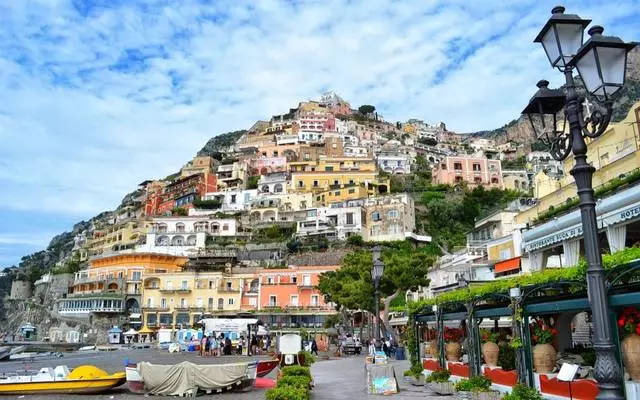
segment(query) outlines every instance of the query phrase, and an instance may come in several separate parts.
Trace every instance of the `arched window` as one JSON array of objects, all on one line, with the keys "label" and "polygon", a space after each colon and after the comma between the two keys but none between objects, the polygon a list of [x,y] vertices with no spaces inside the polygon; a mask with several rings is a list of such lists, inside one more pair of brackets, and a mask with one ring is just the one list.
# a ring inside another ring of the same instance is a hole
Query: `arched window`
[{"label": "arched window", "polygon": [[167,246],[170,244],[170,240],[168,236],[159,236],[156,240],[156,245],[159,246]]},{"label": "arched window", "polygon": [[281,193],[283,192],[283,188],[282,184],[278,183],[274,185],[274,192],[277,193]]},{"label": "arched window", "polygon": [[372,221],[380,221],[381,219],[380,213],[376,211],[372,213],[371,216]]},{"label": "arched window", "polygon": [[176,232],[180,233],[184,233],[185,231],[185,227],[184,223],[176,223],[175,228],[176,226]]},{"label": "arched window", "polygon": [[391,218],[397,218],[399,217],[399,213],[398,210],[392,210],[388,211],[388,217]]},{"label": "arched window", "polygon": [[166,233],[167,231],[167,225],[165,223],[161,223],[157,225],[157,232],[160,233]]},{"label": "arched window", "polygon": [[171,244],[173,246],[183,246],[185,245],[185,241],[183,236],[179,235],[172,237]]},{"label": "arched window", "polygon": [[224,307],[224,300],[223,298],[219,298],[218,301],[218,309],[223,309]]},{"label": "arched window", "polygon": [[194,235],[189,235],[187,238],[187,245],[191,246],[195,246],[197,241],[196,236]]},{"label": "arched window", "polygon": [[269,192],[270,190],[269,191],[269,187],[268,185],[264,185],[261,187],[261,191],[264,192]]}]

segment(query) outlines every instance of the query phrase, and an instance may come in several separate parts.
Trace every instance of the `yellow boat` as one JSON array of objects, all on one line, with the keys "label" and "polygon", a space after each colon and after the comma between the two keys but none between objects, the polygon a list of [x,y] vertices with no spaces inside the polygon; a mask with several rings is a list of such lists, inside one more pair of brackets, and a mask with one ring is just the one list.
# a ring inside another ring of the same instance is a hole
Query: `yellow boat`
[{"label": "yellow boat", "polygon": [[0,375],[0,394],[91,394],[100,393],[124,384],[126,380],[125,372],[110,374],[94,366],[84,365],[76,368],[71,371],[65,366],[58,366],[54,368],[44,368],[29,374],[6,374]]}]

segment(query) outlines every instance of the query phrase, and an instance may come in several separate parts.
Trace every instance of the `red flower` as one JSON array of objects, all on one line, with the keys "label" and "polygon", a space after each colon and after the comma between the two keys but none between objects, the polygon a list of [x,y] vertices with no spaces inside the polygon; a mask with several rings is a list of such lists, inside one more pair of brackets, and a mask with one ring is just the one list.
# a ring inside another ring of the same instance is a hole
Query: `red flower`
[{"label": "red flower", "polygon": [[558,331],[554,328],[551,329],[552,335],[557,335]]},{"label": "red flower", "polygon": [[620,318],[618,321],[618,325],[619,327],[623,327],[625,323],[624,318]]}]

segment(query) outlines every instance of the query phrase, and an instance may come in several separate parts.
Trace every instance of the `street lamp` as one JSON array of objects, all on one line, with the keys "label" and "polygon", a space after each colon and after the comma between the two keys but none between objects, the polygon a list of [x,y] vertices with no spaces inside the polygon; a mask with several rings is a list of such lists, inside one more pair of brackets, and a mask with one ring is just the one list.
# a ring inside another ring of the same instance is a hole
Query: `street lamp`
[{"label": "street lamp", "polygon": [[373,258],[373,262],[371,271],[371,275],[374,283],[375,293],[374,299],[375,303],[375,334],[376,346],[380,346],[380,312],[379,308],[380,294],[379,286],[380,280],[384,272],[384,263],[380,259],[380,247],[376,246],[372,250]]},{"label": "street lamp", "polygon": [[[599,250],[594,195],[592,179],[595,168],[587,163],[587,148],[584,137],[594,138],[603,134],[611,119],[613,102],[624,84],[627,54],[637,44],[624,42],[619,38],[602,36],[603,27],[593,26],[588,32],[591,38],[583,45],[583,33],[590,20],[582,20],[576,15],[564,15],[564,7],[559,6],[552,9],[552,15],[534,41],[542,44],[552,67],[557,68],[566,75],[565,93],[549,89],[547,81],[538,82],[539,89],[522,113],[528,116],[535,134],[549,149],[554,159],[562,161],[573,152],[575,165],[570,172],[574,177],[576,183],[584,235],[585,257],[587,261],[587,291],[593,318],[594,338],[593,346],[596,352],[594,373],[599,389],[598,399],[624,399],[621,386],[622,372],[615,356],[615,348],[608,310],[609,306],[601,255]],[[580,108],[580,102],[575,86],[573,75],[574,66],[577,70],[594,104],[585,101],[586,116]],[[556,116],[564,106],[565,125],[558,127]],[[567,132],[566,121],[570,127]]]}]

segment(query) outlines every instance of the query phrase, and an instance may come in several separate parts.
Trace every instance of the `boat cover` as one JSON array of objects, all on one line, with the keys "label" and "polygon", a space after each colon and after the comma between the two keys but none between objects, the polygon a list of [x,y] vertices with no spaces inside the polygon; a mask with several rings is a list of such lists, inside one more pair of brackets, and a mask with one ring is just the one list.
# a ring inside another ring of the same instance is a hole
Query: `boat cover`
[{"label": "boat cover", "polygon": [[234,384],[247,376],[248,363],[242,363],[211,365],[200,365],[188,362],[183,362],[173,365],[156,365],[146,362],[140,362],[137,367],[144,382],[145,389],[149,394],[174,396],[197,392],[198,389],[218,389],[225,388]]}]

